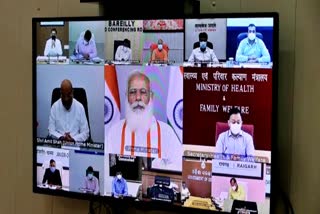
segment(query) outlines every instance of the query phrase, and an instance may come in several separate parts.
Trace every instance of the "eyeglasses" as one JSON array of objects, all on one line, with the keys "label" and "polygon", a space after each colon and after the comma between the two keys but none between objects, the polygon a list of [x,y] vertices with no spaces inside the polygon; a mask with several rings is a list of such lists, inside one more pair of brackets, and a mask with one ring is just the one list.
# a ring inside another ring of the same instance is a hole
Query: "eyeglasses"
[{"label": "eyeglasses", "polygon": [[136,97],[139,91],[140,96],[146,97],[152,92],[144,88],[140,89],[138,89],[132,88],[134,89],[129,89],[128,93],[130,97]]}]

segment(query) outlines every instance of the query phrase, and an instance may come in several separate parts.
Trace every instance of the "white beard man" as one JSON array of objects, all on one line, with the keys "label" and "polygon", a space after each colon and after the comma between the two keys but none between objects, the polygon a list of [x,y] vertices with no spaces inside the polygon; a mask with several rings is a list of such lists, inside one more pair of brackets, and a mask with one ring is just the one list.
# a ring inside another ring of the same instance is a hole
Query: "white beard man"
[{"label": "white beard man", "polygon": [[153,163],[158,168],[164,165],[167,167],[176,167],[172,170],[181,170],[182,164],[182,145],[171,127],[167,124],[156,119],[153,114],[153,93],[150,87],[150,80],[144,73],[136,72],[129,76],[126,97],[126,113],[125,118],[114,124],[106,131],[105,145],[107,153],[124,155],[137,156],[152,158],[156,158]]}]

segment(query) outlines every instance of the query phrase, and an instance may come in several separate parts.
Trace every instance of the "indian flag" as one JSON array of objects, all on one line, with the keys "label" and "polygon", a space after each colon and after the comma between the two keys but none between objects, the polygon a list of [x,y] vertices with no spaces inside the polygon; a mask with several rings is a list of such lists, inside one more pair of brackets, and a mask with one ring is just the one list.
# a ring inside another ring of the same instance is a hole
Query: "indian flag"
[{"label": "indian flag", "polygon": [[183,106],[183,67],[176,66],[172,66],[170,69],[169,87],[168,91],[167,104],[167,118],[169,123],[173,128],[181,143],[182,143],[182,138]]},{"label": "indian flag", "polygon": [[111,66],[107,65],[108,66],[105,66],[104,74],[105,84],[105,95],[104,114],[104,118],[105,130],[107,131],[110,126],[116,121],[120,121],[120,100],[118,88],[117,75],[116,71],[115,66]]}]

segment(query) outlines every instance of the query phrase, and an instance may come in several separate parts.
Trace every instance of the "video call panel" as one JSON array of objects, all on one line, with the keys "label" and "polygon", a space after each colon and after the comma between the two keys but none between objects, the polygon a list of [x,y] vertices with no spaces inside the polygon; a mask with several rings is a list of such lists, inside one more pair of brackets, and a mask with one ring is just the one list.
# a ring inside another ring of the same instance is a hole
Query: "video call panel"
[{"label": "video call panel", "polygon": [[[180,206],[193,207],[196,201],[211,211],[221,209],[232,200],[255,201],[260,209],[269,203],[268,194],[270,190],[272,83],[273,35],[273,18],[242,18],[234,19],[209,19],[121,20],[95,21],[68,21],[37,24],[37,110],[37,187],[90,194],[118,197],[130,197],[146,201],[156,200],[172,202]],[[230,149],[233,142],[223,141],[221,133],[226,132],[225,137],[231,137],[236,129],[246,143]],[[238,109],[233,116],[228,116],[231,109]],[[249,50],[248,45],[255,45],[255,50]],[[53,181],[47,177],[51,174],[55,174]],[[73,115],[65,116],[74,111]]]}]

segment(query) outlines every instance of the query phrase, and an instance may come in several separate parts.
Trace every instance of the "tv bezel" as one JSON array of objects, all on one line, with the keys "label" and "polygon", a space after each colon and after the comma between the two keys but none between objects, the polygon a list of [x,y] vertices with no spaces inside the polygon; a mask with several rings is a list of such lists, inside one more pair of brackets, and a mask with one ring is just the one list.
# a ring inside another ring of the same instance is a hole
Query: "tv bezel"
[{"label": "tv bezel", "polygon": [[[184,29],[185,27],[185,19],[196,19],[209,18],[213,19],[220,18],[273,18],[273,59],[272,76],[273,80],[272,85],[272,106],[271,153],[271,161],[272,172],[270,178],[271,178],[269,199],[270,197],[270,213],[275,213],[275,198],[277,182],[277,156],[277,123],[278,87],[279,45],[279,14],[276,12],[251,12],[249,13],[223,13],[191,15],[184,15],[183,17],[158,15],[151,16],[147,15],[141,16],[137,15],[136,17],[124,15],[118,17],[105,15],[106,16],[97,16],[63,17],[40,17],[32,18],[32,121],[33,143],[33,163],[32,161],[33,176],[32,180],[33,184],[33,193],[55,196],[93,201],[102,201],[117,206],[118,202],[122,207],[124,202],[128,205],[136,207],[137,209],[152,210],[173,211],[187,213],[229,213],[227,212],[206,210],[170,204],[170,203],[154,201],[134,201],[131,199],[116,199],[109,196],[105,196],[101,195],[97,196],[90,195],[77,192],[52,190],[37,187],[37,145],[36,141],[37,137],[37,90],[36,86],[37,80],[36,68],[37,46],[37,23],[44,21],[62,21],[66,22],[75,21],[97,21],[120,20],[136,20],[159,19],[184,19]],[[183,43],[185,48],[185,33]]]}]

